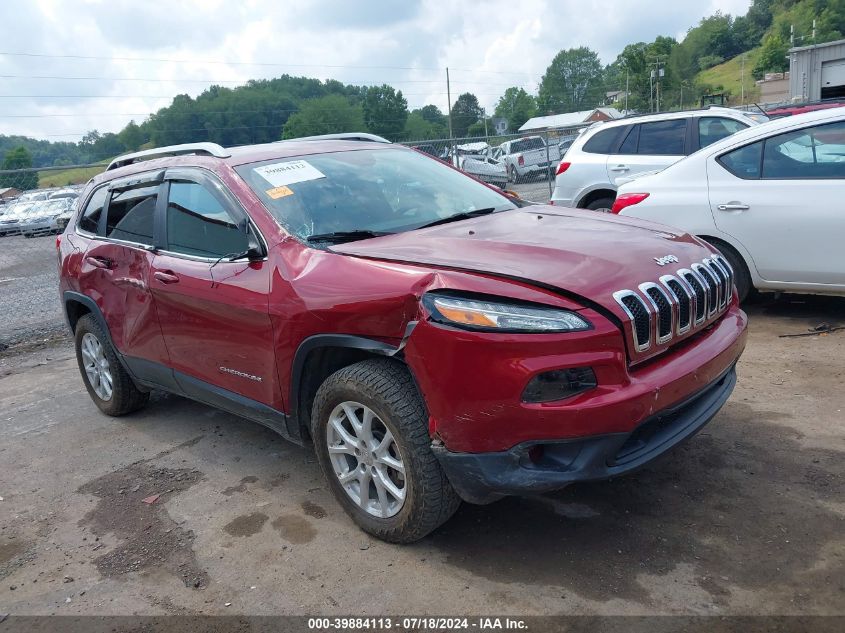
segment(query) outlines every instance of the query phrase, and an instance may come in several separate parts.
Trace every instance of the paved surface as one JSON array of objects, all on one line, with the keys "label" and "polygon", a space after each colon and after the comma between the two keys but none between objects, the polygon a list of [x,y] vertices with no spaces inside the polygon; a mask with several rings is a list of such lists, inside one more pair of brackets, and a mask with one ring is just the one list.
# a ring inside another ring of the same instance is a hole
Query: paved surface
[{"label": "paved surface", "polygon": [[[550,613],[845,614],[845,366],[845,332],[818,337],[781,339],[780,334],[801,332],[821,322],[845,324],[845,299],[784,300],[752,307],[749,347],[739,366],[740,382],[727,406],[703,432],[670,455],[633,476],[609,482],[573,486],[561,492],[533,498],[508,499],[483,507],[465,505],[442,529],[415,546],[394,546],[373,540],[355,528],[330,495],[310,451],[289,445],[262,427],[177,397],[157,396],[146,410],[125,419],[110,419],[98,413],[82,387],[70,346],[12,348],[0,360],[0,611],[21,614],[221,614]],[[141,500],[156,493],[162,496],[151,506]]]},{"label": "paved surface", "polygon": [[63,318],[58,297],[58,277],[56,259],[55,236],[28,238],[21,236],[0,237],[0,321],[3,325],[0,331],[0,347],[22,341],[46,336],[63,327]]}]

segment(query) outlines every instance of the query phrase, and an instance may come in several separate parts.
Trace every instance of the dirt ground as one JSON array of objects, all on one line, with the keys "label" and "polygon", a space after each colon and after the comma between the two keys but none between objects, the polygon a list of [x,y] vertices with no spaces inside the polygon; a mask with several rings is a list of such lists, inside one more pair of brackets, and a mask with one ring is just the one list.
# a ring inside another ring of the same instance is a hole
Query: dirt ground
[{"label": "dirt ground", "polygon": [[749,345],[739,367],[739,385],[723,410],[703,432],[669,455],[632,476],[608,482],[577,485],[547,496],[507,499],[485,507],[465,505],[449,523],[415,546],[393,546],[371,539],[355,527],[331,497],[311,452],[287,443],[260,426],[174,396],[156,395],[147,410],[120,420],[100,415],[84,391],[68,341],[10,347],[0,359],[0,613],[27,614],[656,614],[845,614],[845,332],[802,338],[778,338],[825,323],[845,325],[845,299],[788,297],[752,305]]}]

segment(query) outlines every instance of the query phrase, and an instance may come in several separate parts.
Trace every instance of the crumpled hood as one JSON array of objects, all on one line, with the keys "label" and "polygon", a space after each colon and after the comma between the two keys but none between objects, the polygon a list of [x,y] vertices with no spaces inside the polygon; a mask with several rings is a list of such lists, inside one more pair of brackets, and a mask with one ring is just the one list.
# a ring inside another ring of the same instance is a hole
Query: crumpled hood
[{"label": "crumpled hood", "polygon": [[[566,291],[592,301],[623,317],[623,313],[611,295],[618,290],[637,287],[642,282],[655,281],[662,275],[671,273],[709,256],[712,252],[692,236],[665,226],[637,219],[581,210],[538,205],[424,229],[333,246],[331,251],[355,256],[465,270],[514,278]],[[680,261],[662,266],[654,259],[674,255]]]}]

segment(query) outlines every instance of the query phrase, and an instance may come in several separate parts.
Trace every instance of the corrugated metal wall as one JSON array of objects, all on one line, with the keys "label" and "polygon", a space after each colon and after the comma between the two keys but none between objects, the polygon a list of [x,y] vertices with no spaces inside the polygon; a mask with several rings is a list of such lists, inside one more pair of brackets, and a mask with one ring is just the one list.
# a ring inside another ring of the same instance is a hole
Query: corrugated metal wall
[{"label": "corrugated metal wall", "polygon": [[818,101],[821,97],[821,72],[823,63],[838,60],[845,60],[845,39],[815,46],[790,49],[790,92],[793,99],[804,101]]}]

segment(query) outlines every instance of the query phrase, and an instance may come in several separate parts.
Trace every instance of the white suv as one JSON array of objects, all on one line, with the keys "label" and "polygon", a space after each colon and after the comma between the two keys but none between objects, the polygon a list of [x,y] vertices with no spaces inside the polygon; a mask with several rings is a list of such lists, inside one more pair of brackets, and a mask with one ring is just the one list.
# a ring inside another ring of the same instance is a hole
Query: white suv
[{"label": "white suv", "polygon": [[748,113],[727,108],[712,107],[700,110],[629,117],[592,126],[574,142],[557,168],[551,204],[610,212],[618,187],[636,174],[661,170],[699,149],[767,119],[765,115]]}]

